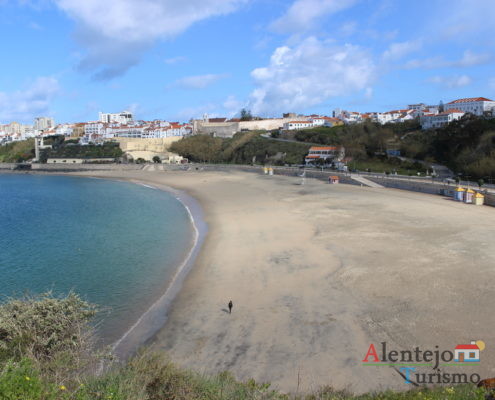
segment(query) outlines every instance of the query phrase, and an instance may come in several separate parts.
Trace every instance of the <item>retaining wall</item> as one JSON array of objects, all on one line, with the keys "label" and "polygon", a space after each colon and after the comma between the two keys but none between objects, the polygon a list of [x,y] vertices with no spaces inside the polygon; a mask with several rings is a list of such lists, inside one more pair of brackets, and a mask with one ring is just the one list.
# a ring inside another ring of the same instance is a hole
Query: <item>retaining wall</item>
[{"label": "retaining wall", "polygon": [[0,170],[13,170],[17,164],[13,163],[0,163]]},{"label": "retaining wall", "polygon": [[143,164],[64,164],[66,165],[58,164],[32,164],[32,170],[37,171],[55,172],[72,171],[92,171],[111,170],[115,171],[128,170],[139,170],[143,168]]}]

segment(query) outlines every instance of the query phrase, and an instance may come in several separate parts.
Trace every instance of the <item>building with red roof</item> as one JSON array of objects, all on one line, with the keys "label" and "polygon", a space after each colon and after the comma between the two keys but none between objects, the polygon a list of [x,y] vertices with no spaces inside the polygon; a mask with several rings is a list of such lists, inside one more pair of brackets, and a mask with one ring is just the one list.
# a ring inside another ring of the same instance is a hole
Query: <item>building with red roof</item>
[{"label": "building with red roof", "polygon": [[468,98],[458,99],[445,104],[445,111],[455,109],[463,111],[465,113],[470,113],[475,115],[482,116],[487,112],[493,112],[495,109],[495,101],[489,99],[484,97],[478,97],[474,98]]},{"label": "building with red roof", "polygon": [[337,162],[342,160],[345,156],[345,151],[343,146],[312,146],[309,150],[308,154],[305,158],[305,164],[314,164],[318,160],[322,159],[327,164],[333,162]]},{"label": "building with red roof", "polygon": [[441,127],[461,118],[465,115],[465,112],[459,109],[453,108],[437,114],[423,114],[420,118],[422,129],[428,129],[437,128]]}]

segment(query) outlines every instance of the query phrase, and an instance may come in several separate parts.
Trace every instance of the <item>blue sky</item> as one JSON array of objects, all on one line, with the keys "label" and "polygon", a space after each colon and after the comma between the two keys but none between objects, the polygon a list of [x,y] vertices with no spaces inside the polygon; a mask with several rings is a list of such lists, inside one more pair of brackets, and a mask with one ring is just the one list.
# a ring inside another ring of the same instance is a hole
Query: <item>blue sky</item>
[{"label": "blue sky", "polygon": [[233,116],[244,106],[261,116],[277,116],[284,112],[329,114],[336,107],[358,111],[385,111],[416,102],[432,103],[473,96],[495,98],[495,0],[421,0],[413,1],[394,0],[32,0],[0,0],[0,124],[12,121],[29,122],[36,116],[51,115],[59,122],[76,122],[96,119],[98,111],[113,112],[129,109],[140,119],[163,119],[185,121],[206,113],[215,116]]}]

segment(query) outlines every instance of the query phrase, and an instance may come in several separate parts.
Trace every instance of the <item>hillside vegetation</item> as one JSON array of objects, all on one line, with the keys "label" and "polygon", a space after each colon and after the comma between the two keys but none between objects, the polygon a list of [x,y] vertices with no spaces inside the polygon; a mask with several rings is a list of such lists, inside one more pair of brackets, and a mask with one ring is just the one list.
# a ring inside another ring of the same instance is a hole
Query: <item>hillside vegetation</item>
[{"label": "hillside vegetation", "polygon": [[310,400],[387,400],[392,399],[415,400],[472,400],[481,400],[485,398],[486,392],[471,385],[464,385],[431,389],[421,388],[406,392],[386,392],[355,396],[326,387],[312,394],[286,394],[271,389],[269,384],[252,381],[240,382],[227,371],[211,377],[178,368],[163,355],[144,350],[125,364],[115,363],[108,352],[95,352],[93,331],[89,322],[96,312],[95,307],[72,293],[65,297],[56,298],[49,294],[17,300],[12,299],[0,305],[0,400],[7,400]]},{"label": "hillside vegetation", "polygon": [[455,172],[476,179],[486,179],[495,178],[495,119],[485,119],[472,116],[465,117],[446,126],[435,130],[422,131],[404,138],[401,148],[405,156],[421,159],[434,161],[447,166]]},{"label": "hillside vegetation", "polygon": [[[381,163],[381,168],[372,168],[372,170],[382,169],[389,165],[392,158],[385,154],[386,149],[393,149],[400,150],[402,156],[431,163],[436,163],[448,166],[454,172],[473,179],[490,179],[495,178],[495,119],[486,119],[473,116],[466,116],[461,119],[439,129],[421,130],[418,120],[402,123],[382,125],[370,122],[327,128],[323,127],[303,130],[288,134],[297,141],[317,143],[328,145],[333,144],[343,145],[346,149],[346,155],[353,157],[357,165],[363,166]],[[414,166],[400,165],[399,170],[410,169]]]},{"label": "hillside vegetation", "polygon": [[45,162],[49,158],[112,158],[116,159],[122,156],[123,153],[118,144],[119,143],[108,142],[101,145],[88,144],[88,145],[79,145],[76,140],[66,140],[64,136],[57,135],[48,138],[44,140],[44,144],[53,146],[51,149],[42,150],[40,154],[40,162]]},{"label": "hillside vegetation", "polygon": [[[76,140],[67,140],[62,136],[53,136],[45,139],[43,144],[53,146],[51,147],[40,151],[40,162],[45,162],[49,158],[113,158],[117,159],[124,154],[117,143],[105,143],[102,145],[79,145]],[[0,162],[22,162],[32,160],[35,156],[35,148],[34,139],[27,139],[29,140],[14,142],[0,147]]]},{"label": "hillside vegetation", "polygon": [[[418,172],[423,173],[427,170],[422,164],[408,161],[403,161],[395,157],[387,157],[386,149],[395,138],[394,130],[388,127],[384,128],[380,125],[371,123],[366,123],[332,128],[322,127],[296,131],[281,135],[277,132],[272,133],[273,139],[261,137],[259,132],[246,132],[238,133],[232,138],[218,138],[205,135],[197,135],[188,137],[176,142],[171,146],[171,150],[194,162],[228,163],[245,164],[272,164],[276,165],[295,164],[303,164],[310,147],[315,144],[328,145],[343,145],[346,150],[346,156],[353,157],[353,162],[349,164],[352,169],[369,170],[379,172],[393,172],[414,174]],[[403,124],[401,132],[406,132],[418,127],[414,124]],[[279,138],[294,140],[290,142],[275,140]]]},{"label": "hillside vegetation", "polygon": [[10,163],[17,162],[21,162],[26,161],[31,159],[35,157],[34,144],[34,139],[28,139],[28,140],[10,143],[2,146],[0,146],[0,162]]},{"label": "hillside vegetation", "polygon": [[282,165],[286,163],[289,164],[303,164],[305,156],[308,152],[310,145],[303,143],[280,142],[275,140],[261,137],[259,132],[243,132],[235,134],[233,138],[224,138],[212,137],[208,135],[197,135],[184,138],[172,144],[170,150],[183,156],[194,162],[226,163],[247,164],[255,163],[260,164],[270,163]]}]

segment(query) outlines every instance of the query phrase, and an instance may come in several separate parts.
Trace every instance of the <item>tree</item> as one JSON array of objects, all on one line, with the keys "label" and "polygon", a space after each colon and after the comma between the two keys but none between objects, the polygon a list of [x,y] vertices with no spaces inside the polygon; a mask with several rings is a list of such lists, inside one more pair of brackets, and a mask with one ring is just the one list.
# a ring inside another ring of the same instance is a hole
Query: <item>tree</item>
[{"label": "tree", "polygon": [[152,159],[153,162],[156,163],[160,163],[162,162],[160,157],[158,156],[154,156]]},{"label": "tree", "polygon": [[484,179],[479,179],[478,182],[479,189],[481,190],[482,187],[485,183]]},{"label": "tree", "polygon": [[244,108],[240,111],[240,117],[241,121],[249,121],[253,119],[252,115],[250,111]]}]

